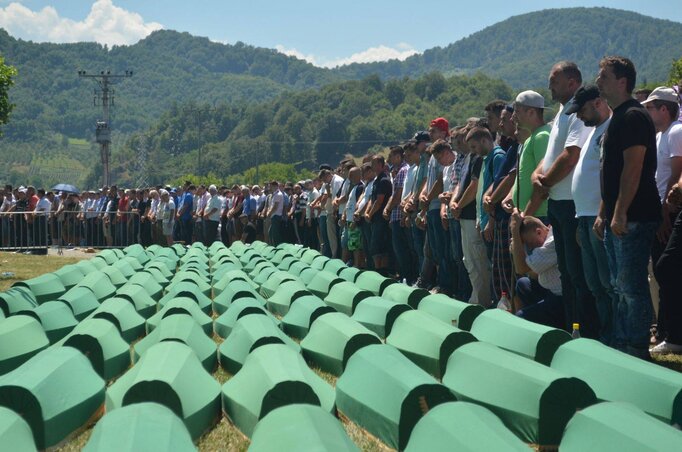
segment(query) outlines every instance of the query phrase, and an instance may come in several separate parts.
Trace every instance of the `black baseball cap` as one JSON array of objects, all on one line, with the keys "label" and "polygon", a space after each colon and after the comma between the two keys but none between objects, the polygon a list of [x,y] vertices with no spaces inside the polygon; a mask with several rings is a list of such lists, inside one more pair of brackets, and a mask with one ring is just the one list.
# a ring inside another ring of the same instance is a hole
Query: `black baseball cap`
[{"label": "black baseball cap", "polygon": [[418,144],[422,142],[430,142],[431,139],[429,133],[426,131],[419,131],[414,134],[413,138],[417,143]]},{"label": "black baseball cap", "polygon": [[319,165],[319,171],[326,170],[332,171],[334,169],[328,164],[324,163]]},{"label": "black baseball cap", "polygon": [[596,85],[592,84],[580,87],[575,93],[573,99],[569,102],[564,110],[564,114],[569,115],[575,113],[581,109],[587,102],[595,99],[600,97],[599,89]]}]

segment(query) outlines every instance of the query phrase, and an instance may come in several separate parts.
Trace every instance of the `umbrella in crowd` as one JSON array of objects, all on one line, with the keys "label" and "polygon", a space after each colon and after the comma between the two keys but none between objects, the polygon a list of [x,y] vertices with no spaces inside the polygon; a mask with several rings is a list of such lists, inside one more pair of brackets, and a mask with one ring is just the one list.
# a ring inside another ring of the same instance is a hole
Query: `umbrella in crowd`
[{"label": "umbrella in crowd", "polygon": [[61,183],[56,185],[51,189],[54,191],[60,191],[72,193],[80,193],[80,192],[74,185]]}]

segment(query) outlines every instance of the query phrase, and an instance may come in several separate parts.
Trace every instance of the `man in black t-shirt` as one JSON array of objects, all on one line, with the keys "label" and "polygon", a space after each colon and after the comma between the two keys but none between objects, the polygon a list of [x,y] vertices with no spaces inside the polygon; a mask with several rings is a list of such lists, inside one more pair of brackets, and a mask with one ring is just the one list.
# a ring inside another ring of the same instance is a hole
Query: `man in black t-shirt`
[{"label": "man in black t-shirt", "polygon": [[647,111],[631,96],[636,80],[636,72],[632,61],[622,57],[607,57],[601,60],[597,84],[601,94],[613,110],[613,116],[603,139],[603,148],[601,175],[602,201],[599,215],[595,222],[594,231],[605,243],[612,280],[619,298],[615,319],[614,346],[634,356],[649,359],[649,328],[653,314],[647,271],[650,249],[661,218],[661,207],[655,180],[656,164],[656,134],[654,124]]},{"label": "man in black t-shirt", "polygon": [[385,276],[388,270],[390,249],[390,237],[389,222],[383,216],[383,211],[392,193],[392,184],[385,163],[384,157],[376,154],[372,159],[372,167],[376,175],[373,186],[369,203],[366,209],[365,220],[371,224],[371,234],[369,251],[374,263],[375,270]]}]

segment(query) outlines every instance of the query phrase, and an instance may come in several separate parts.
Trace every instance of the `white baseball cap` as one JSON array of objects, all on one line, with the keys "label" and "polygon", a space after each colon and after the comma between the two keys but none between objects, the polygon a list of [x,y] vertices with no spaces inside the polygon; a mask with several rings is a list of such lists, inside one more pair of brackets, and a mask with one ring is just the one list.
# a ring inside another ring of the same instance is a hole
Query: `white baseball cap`
[{"label": "white baseball cap", "polygon": [[540,94],[536,92],[531,90],[527,90],[522,92],[518,94],[515,100],[515,104],[535,108],[545,109],[544,101],[544,97]]},{"label": "white baseball cap", "polygon": [[641,103],[646,104],[652,102],[656,100],[678,103],[679,99],[676,92],[672,88],[661,86],[653,90],[646,100]]}]

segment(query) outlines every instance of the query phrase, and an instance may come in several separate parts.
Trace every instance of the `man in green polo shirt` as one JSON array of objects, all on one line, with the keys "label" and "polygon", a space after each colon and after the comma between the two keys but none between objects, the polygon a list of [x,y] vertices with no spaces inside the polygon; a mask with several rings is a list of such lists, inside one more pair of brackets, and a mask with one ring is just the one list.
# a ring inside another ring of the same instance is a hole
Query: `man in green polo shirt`
[{"label": "man in green polo shirt", "polygon": [[544,158],[547,148],[551,128],[545,123],[543,115],[545,109],[543,96],[534,91],[524,91],[517,96],[514,105],[513,119],[519,129],[525,129],[530,132],[530,136],[523,144],[519,152],[517,179],[511,191],[502,204],[506,211],[511,212],[515,206],[526,215],[535,216],[546,222],[547,212],[547,200],[533,194],[531,178],[534,170]]}]

